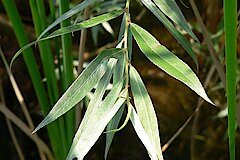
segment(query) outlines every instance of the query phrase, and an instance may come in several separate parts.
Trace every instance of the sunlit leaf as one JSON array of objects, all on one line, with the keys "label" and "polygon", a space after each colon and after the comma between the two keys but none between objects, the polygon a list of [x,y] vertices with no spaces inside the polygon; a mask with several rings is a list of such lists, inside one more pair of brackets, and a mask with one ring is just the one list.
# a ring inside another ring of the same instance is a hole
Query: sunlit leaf
[{"label": "sunlit leaf", "polygon": [[60,29],[52,33],[48,36],[44,38],[40,37],[35,41],[30,43],[23,47],[16,53],[12,59],[10,65],[10,69],[15,59],[24,51],[33,45],[45,40],[49,39],[62,35],[73,32],[84,29],[95,26],[103,22],[108,21],[112,19],[117,17],[123,13],[123,10],[116,10],[118,11],[114,11],[95,17],[94,17],[88,20],[76,24],[71,26],[63,27]]},{"label": "sunlit leaf", "polygon": [[168,30],[179,43],[187,52],[191,57],[194,61],[197,67],[197,71],[199,67],[198,65],[198,62],[195,54],[192,48],[190,43],[189,42],[176,28],[168,19],[161,10],[159,10],[157,6],[150,0],[141,0],[144,5],[161,21]]},{"label": "sunlit leaf", "polygon": [[95,91],[92,97],[90,102],[87,107],[86,115],[90,115],[90,116],[86,116],[83,120],[83,122],[82,127],[84,128],[85,127],[84,124],[88,124],[84,122],[86,122],[90,119],[92,113],[93,115],[96,109],[97,111],[98,106],[102,103],[102,99],[104,95],[105,91],[106,91],[110,81],[111,77],[112,77],[113,69],[115,65],[117,60],[113,58],[111,58],[108,63],[108,66],[106,71],[104,75],[98,83]]},{"label": "sunlit leaf", "polygon": [[155,3],[163,13],[169,17],[174,23],[178,25],[183,29],[193,38],[197,41],[198,41],[198,39],[192,31],[187,22],[181,11],[178,6],[174,0],[153,0]]},{"label": "sunlit leaf", "polygon": [[[122,92],[122,94],[120,94],[122,87],[122,82],[124,81],[120,81],[117,85],[114,86],[102,103],[91,115],[87,114],[86,113],[81,124],[74,138],[71,148],[67,157],[67,160],[71,160],[74,158],[78,158],[78,160],[82,160],[97,140],[109,122],[119,109],[125,101],[126,97],[126,91]],[[89,119],[87,121],[83,120],[85,119]]]},{"label": "sunlit leaf", "polygon": [[130,119],[134,128],[135,131],[147,150],[149,155],[152,160],[158,160],[157,155],[157,154],[150,139],[149,138],[148,134],[147,133],[142,124],[138,115],[131,104],[128,104],[131,106],[132,112],[131,110],[131,115]]},{"label": "sunlit leaf", "polygon": [[78,77],[71,85],[54,106],[50,112],[45,118],[37,127],[34,131],[35,132],[41,128],[55,120],[62,115],[68,111],[84,98],[89,91],[97,84],[102,77],[106,71],[107,67],[107,61],[112,57],[116,58],[117,57],[118,57],[124,53],[124,49],[107,49],[100,53],[87,67]]},{"label": "sunlit leaf", "polygon": [[[117,84],[122,78],[124,73],[125,63],[125,57],[123,56],[119,58],[115,68],[114,70],[113,79],[113,85]],[[121,107],[119,110],[109,123],[106,130],[109,131],[113,130],[117,128],[118,128],[119,123],[122,116],[123,115],[124,107]],[[107,159],[107,156],[115,134],[115,132],[107,132],[106,135],[106,143],[104,156],[105,160]],[[120,38],[118,39],[119,43],[117,47],[120,47],[121,49],[122,43],[122,42]],[[126,27],[123,25],[121,25],[121,31],[122,27]],[[121,35],[125,33],[121,32],[119,34]],[[126,24],[124,22],[124,21],[122,23]]]},{"label": "sunlit leaf", "polygon": [[208,97],[201,83],[198,78],[188,65],[181,60],[167,49],[167,48],[162,45],[149,33],[145,30],[139,26],[135,24],[131,24],[131,30],[136,41],[141,50],[147,57],[147,58],[160,68],[173,77],[179,80],[185,84],[194,91],[200,96],[208,102],[212,104],[214,103],[208,98]]},{"label": "sunlit leaf", "polygon": [[95,26],[102,23],[110,20],[115,18],[119,16],[123,13],[123,10],[116,10],[99,16],[94,17],[88,20],[84,21],[83,22],[72,25],[71,26],[63,27],[55,31],[45,38],[42,39],[47,39],[51,38],[65,34],[74,32],[83,29]]},{"label": "sunlit leaf", "polygon": [[143,127],[147,134],[154,148],[154,150],[157,154],[159,160],[163,159],[161,151],[161,148],[159,135],[158,124],[156,114],[149,95],[142,81],[140,76],[136,70],[132,65],[130,68],[130,83],[136,109]]},{"label": "sunlit leaf", "polygon": [[84,1],[80,3],[65,13],[63,14],[51,24],[41,33],[37,40],[38,41],[50,30],[57,25],[63,21],[78,13],[79,12],[90,5],[98,1],[99,0],[84,0]]}]

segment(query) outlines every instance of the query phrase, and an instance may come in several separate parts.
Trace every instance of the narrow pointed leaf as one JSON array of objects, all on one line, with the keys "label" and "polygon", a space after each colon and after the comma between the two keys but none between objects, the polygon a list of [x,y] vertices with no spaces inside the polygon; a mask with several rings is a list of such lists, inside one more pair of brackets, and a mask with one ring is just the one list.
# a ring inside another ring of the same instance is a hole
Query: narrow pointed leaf
[{"label": "narrow pointed leaf", "polygon": [[[113,85],[117,84],[120,81],[118,80],[122,80],[125,66],[125,57],[123,56],[119,58],[114,70],[113,79]],[[117,128],[119,124],[121,118],[123,114],[124,108],[125,107],[121,107],[119,110],[109,123],[106,130],[109,131]],[[107,155],[109,150],[112,143],[113,137],[114,139],[115,132],[107,132],[106,135],[106,144],[105,149],[104,158],[107,159]],[[118,40],[121,41],[121,39]]]},{"label": "narrow pointed leaf", "polygon": [[[74,158],[78,158],[78,160],[82,160],[97,140],[109,122],[119,109],[125,101],[126,97],[126,92],[122,93],[124,94],[120,94],[122,87],[122,82],[121,82],[116,85],[113,88],[109,93],[102,103],[91,115],[85,114],[85,115],[81,124],[74,138],[71,148],[67,157],[67,160],[71,160]],[[88,119],[90,120],[85,121],[84,118]]]},{"label": "narrow pointed leaf", "polygon": [[85,8],[94,3],[98,1],[99,0],[84,0],[84,1],[80,3],[65,13],[63,14],[51,24],[41,33],[37,40],[37,41],[43,37],[47,32],[60,23],[65,20],[76,14]]},{"label": "narrow pointed leaf", "polygon": [[82,128],[83,127],[83,128],[87,126],[84,126],[89,121],[90,117],[92,117],[95,112],[98,108],[101,103],[102,103],[102,99],[110,81],[111,77],[112,77],[113,69],[115,65],[117,60],[113,58],[111,58],[108,63],[107,69],[104,75],[101,79],[97,85],[96,89],[90,102],[88,105],[87,110],[85,114],[90,116],[86,116],[83,120]]},{"label": "narrow pointed leaf", "polygon": [[43,38],[41,37],[40,36],[37,40],[30,43],[23,47],[16,53],[12,59],[10,65],[10,69],[15,59],[24,51],[32,46],[37,44],[41,41],[43,41],[49,39],[66,34],[77,31],[88,28],[95,26],[103,22],[108,21],[117,17],[123,13],[123,10],[117,10],[95,17],[94,17],[88,20],[82,21],[84,22],[78,23],[76,24],[71,26],[63,27],[60,29],[52,33],[48,36]]},{"label": "narrow pointed leaf", "polygon": [[107,49],[100,53],[88,66],[78,77],[71,85],[67,90],[57,102],[49,113],[45,118],[37,127],[34,131],[35,132],[41,128],[55,120],[62,115],[68,111],[84,98],[89,91],[97,84],[106,71],[107,67],[107,60],[112,57],[118,57],[124,53],[124,49]]},{"label": "narrow pointed leaf", "polygon": [[102,23],[113,19],[119,16],[123,13],[123,10],[116,10],[105,14],[91,18],[91,19],[84,21],[80,23],[75,24],[70,26],[64,27],[55,31],[45,38],[43,39],[47,39],[51,38],[65,34],[70,33],[81,30],[83,29],[92,27]]},{"label": "narrow pointed leaf", "polygon": [[149,138],[149,137],[146,131],[142,125],[142,124],[138,115],[131,104],[130,104],[132,111],[131,110],[131,115],[130,119],[134,128],[135,131],[147,150],[149,155],[152,160],[158,160],[157,155],[157,154],[150,139]]},{"label": "narrow pointed leaf", "polygon": [[174,0],[153,0],[155,3],[163,13],[169,17],[174,23],[178,25],[183,29],[193,38],[198,42],[199,42],[198,39],[192,31],[187,22],[181,11],[178,6]]},{"label": "narrow pointed leaf", "polygon": [[141,122],[145,131],[146,131],[149,138],[154,147],[155,151],[157,154],[159,159],[161,160],[163,159],[161,151],[161,147],[159,135],[158,124],[156,114],[149,95],[142,81],[140,76],[136,70],[132,65],[130,68],[130,83],[136,109],[139,116]]},{"label": "narrow pointed leaf", "polygon": [[160,68],[173,77],[181,81],[182,82],[194,91],[205,100],[210,103],[214,105],[213,103],[208,97],[201,83],[198,78],[188,65],[181,60],[167,49],[167,48],[162,45],[149,33],[145,30],[139,26],[135,24],[131,24],[131,30],[137,43],[140,48],[140,49],[147,57],[147,58]]},{"label": "narrow pointed leaf", "polygon": [[199,67],[198,65],[198,62],[195,54],[192,48],[190,43],[189,42],[174,26],[168,19],[161,10],[159,10],[157,6],[150,0],[142,0],[142,3],[158,18],[164,25],[173,36],[179,43],[187,52],[191,57],[195,63],[197,67],[197,71]]}]

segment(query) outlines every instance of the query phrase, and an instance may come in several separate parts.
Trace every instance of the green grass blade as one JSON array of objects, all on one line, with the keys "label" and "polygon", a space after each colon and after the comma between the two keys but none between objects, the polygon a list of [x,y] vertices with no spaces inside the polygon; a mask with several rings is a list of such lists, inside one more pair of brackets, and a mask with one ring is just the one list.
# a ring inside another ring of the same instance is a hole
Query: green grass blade
[{"label": "green grass blade", "polygon": [[121,82],[114,86],[102,103],[101,106],[99,106],[95,112],[90,115],[86,114],[83,119],[86,118],[88,119],[88,115],[90,117],[86,124],[84,124],[85,121],[83,120],[77,132],[73,141],[73,143],[68,155],[67,160],[71,160],[76,157],[80,160],[84,158],[84,157],[88,152],[104,130],[108,123],[116,113],[125,101],[126,99],[126,92],[120,94],[123,85],[121,80]]},{"label": "green grass blade", "polygon": [[198,71],[198,69],[199,67],[197,59],[195,54],[191,46],[191,45],[187,39],[179,32],[163,13],[162,11],[158,9],[158,8],[152,1],[146,0],[141,0],[144,5],[161,21],[168,30],[179,43],[187,52],[191,57],[195,63]]},{"label": "green grass blade", "polygon": [[107,49],[109,50],[105,50],[99,54],[77,78],[68,89],[62,96],[54,106],[50,112],[45,118],[37,127],[34,131],[35,132],[41,128],[55,120],[62,115],[68,111],[73,107],[86,96],[86,95],[99,81],[106,71],[106,64],[108,59],[112,57],[113,58],[117,57],[125,53],[123,49]]},{"label": "green grass blade", "polygon": [[211,104],[213,104],[213,103],[208,97],[201,83],[198,78],[188,65],[181,60],[162,45],[149,33],[145,30],[139,26],[135,24],[131,24],[131,30],[134,37],[140,49],[147,57],[147,58],[160,68],[173,77],[181,81],[182,82],[194,91],[205,100]]},{"label": "green grass blade", "polygon": [[[23,54],[24,60],[26,64],[29,71],[36,94],[41,107],[46,111],[48,107],[50,105],[47,99],[47,98],[41,78],[39,71],[38,73],[38,68],[31,49],[27,49]],[[13,0],[2,0],[3,4],[11,21],[14,31],[20,46],[22,47],[28,44],[28,39],[26,34],[25,34],[23,25],[21,21],[21,19],[17,10],[16,5]]]},{"label": "green grass blade", "polygon": [[42,32],[38,38],[37,42],[38,40],[39,42],[39,38],[40,39],[49,31],[54,27],[63,21],[67,19],[76,14],[85,8],[94,3],[98,1],[96,0],[84,0],[84,1],[80,3],[62,15],[51,24]]},{"label": "green grass blade", "polygon": [[[62,49],[63,67],[63,79],[62,88],[64,92],[74,80],[73,71],[73,58],[71,52],[72,41],[71,36],[70,34],[66,34],[61,36]],[[66,127],[67,129],[68,130],[63,132],[66,132],[67,138],[65,136],[64,138],[67,144],[66,145],[67,148],[70,147],[75,131],[75,111],[74,109],[70,111],[63,117],[66,123],[65,129]],[[59,11],[61,15],[65,13],[65,12],[69,10],[69,0],[60,0],[59,3]],[[61,28],[66,26],[69,25],[70,25],[70,20],[66,20],[61,22]]]},{"label": "green grass blade", "polygon": [[199,41],[195,34],[193,33],[186,20],[178,6],[174,0],[153,0],[155,3],[163,13],[169,17],[174,23],[178,25],[183,29],[194,39],[198,42],[200,42]]},{"label": "green grass blade", "polygon": [[134,103],[141,122],[145,131],[150,139],[151,143],[152,144],[157,155],[160,160],[163,160],[163,158],[161,150],[160,140],[159,136],[158,123],[155,111],[151,100],[145,87],[143,82],[142,81],[140,76],[136,70],[132,65],[130,68],[130,80],[131,88],[134,100]]},{"label": "green grass blade", "polygon": [[224,0],[224,16],[225,36],[225,40],[226,62],[226,73],[227,91],[227,95],[228,117],[228,126],[229,142],[229,146],[230,160],[235,160],[235,143],[236,129],[235,131],[236,123],[236,83],[237,61],[237,0],[227,0],[229,1]]},{"label": "green grass blade", "polygon": [[[91,19],[78,23],[70,26],[64,27],[55,31],[45,38],[42,39],[47,39],[51,38],[65,34],[66,34],[81,30],[83,29],[92,27],[102,23],[113,19],[119,16],[123,13],[123,10],[116,10],[105,14],[91,18]],[[40,40],[39,38],[38,40]]]},{"label": "green grass blade", "polygon": [[149,137],[141,122],[139,117],[134,108],[131,104],[129,104],[132,110],[131,112],[131,116],[130,119],[134,128],[134,129],[136,132],[138,136],[146,148],[151,159],[154,160],[158,160],[157,155],[157,154],[150,139],[149,138]]}]

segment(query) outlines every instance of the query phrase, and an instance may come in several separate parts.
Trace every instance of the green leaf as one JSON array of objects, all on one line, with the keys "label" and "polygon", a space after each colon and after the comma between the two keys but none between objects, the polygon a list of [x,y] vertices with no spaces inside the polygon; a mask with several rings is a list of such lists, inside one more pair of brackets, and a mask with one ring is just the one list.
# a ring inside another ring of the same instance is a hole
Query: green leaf
[{"label": "green leaf", "polygon": [[140,76],[136,70],[132,65],[130,68],[130,83],[136,109],[144,129],[147,133],[152,145],[153,145],[159,159],[161,160],[163,159],[161,149],[159,134],[158,127],[158,123],[155,111],[154,110],[154,106],[153,108],[152,102],[145,87],[143,82],[142,81]]},{"label": "green leaf", "polygon": [[84,1],[80,3],[68,11],[63,14],[51,24],[41,33],[37,40],[38,41],[50,30],[57,25],[63,21],[67,19],[76,14],[85,8],[98,1],[99,0],[84,0]]},{"label": "green leaf", "polygon": [[[87,124],[84,122],[87,122],[91,116],[91,114],[92,114],[97,110],[98,106],[102,103],[102,99],[109,83],[112,76],[114,66],[115,66],[117,60],[113,58],[111,58],[108,63],[108,66],[106,71],[104,75],[101,79],[97,85],[96,89],[90,102],[87,107],[86,115],[90,115],[90,116],[86,116],[84,120],[82,125]],[[82,126],[83,128],[86,126]]]},{"label": "green leaf", "polygon": [[52,33],[48,36],[44,38],[40,37],[35,41],[30,43],[23,47],[16,53],[12,59],[10,65],[10,69],[15,59],[24,51],[30,47],[35,44],[35,45],[41,41],[42,41],[56,37],[62,35],[76,31],[84,29],[95,26],[103,22],[108,21],[117,17],[123,13],[123,10],[116,10],[118,11],[114,11],[95,17],[94,17],[90,19],[74,25],[70,26],[64,27]]},{"label": "green leaf", "polygon": [[[117,84],[122,78],[124,73],[125,63],[125,57],[123,56],[119,58],[114,70],[113,79],[113,85]],[[123,114],[124,109],[123,105],[112,119],[107,126],[107,131],[110,131],[117,128],[119,124],[121,118]],[[105,160],[107,159],[107,155],[109,150],[112,143],[113,137],[114,139],[115,132],[107,132],[106,135],[106,143],[104,156]],[[119,46],[121,49],[121,40],[124,33],[123,27],[124,29],[125,25],[122,24],[126,21],[123,20],[122,23],[120,30],[119,36],[120,38],[118,40],[120,44]]]},{"label": "green leaf", "polygon": [[194,91],[205,100],[210,103],[214,105],[213,103],[208,97],[201,83],[198,78],[188,65],[181,60],[162,45],[149,33],[145,30],[139,26],[135,24],[131,24],[131,30],[136,41],[141,50],[147,57],[147,58],[160,68],[173,77],[181,81],[182,82]]},{"label": "green leaf", "polygon": [[[124,111],[124,106],[122,106],[118,111],[116,114],[111,120],[108,124],[107,127],[107,131],[111,131],[117,128],[118,126]],[[107,157],[110,147],[112,143],[113,137],[114,139],[115,132],[107,132],[106,135],[106,143],[104,155],[104,159],[107,160]]]},{"label": "green leaf", "polygon": [[[90,114],[85,114],[85,115],[82,122],[74,138],[71,148],[67,157],[67,160],[71,160],[74,158],[78,158],[78,160],[82,160],[97,140],[109,122],[119,109],[125,101],[126,99],[126,91],[123,91],[122,95],[120,93],[122,89],[123,83],[123,81],[121,81],[116,85],[114,86],[102,103],[94,112],[89,115]],[[85,120],[84,119],[87,119],[87,121]]]},{"label": "green leaf", "polygon": [[70,33],[81,30],[82,29],[89,28],[97,25],[102,23],[113,19],[119,16],[123,13],[123,10],[116,10],[105,14],[91,18],[91,19],[69,26],[61,28],[55,31],[45,38],[42,39],[47,39],[51,38],[65,34]]},{"label": "green leaf", "polygon": [[199,67],[198,65],[198,62],[195,54],[192,48],[190,43],[189,42],[174,26],[162,12],[162,11],[158,9],[158,8],[152,1],[146,0],[142,0],[142,3],[158,18],[164,25],[173,36],[179,43],[187,52],[191,57],[195,63],[197,67],[197,71]]},{"label": "green leaf", "polygon": [[178,6],[174,0],[153,0],[155,3],[163,13],[169,17],[172,21],[178,25],[183,29],[194,39],[198,42],[200,42],[199,41],[195,34],[193,33],[186,20]]},{"label": "green leaf", "polygon": [[90,92],[93,88],[99,81],[102,77],[106,71],[107,67],[107,63],[108,59],[113,58],[119,57],[120,55],[124,54],[124,50],[122,49],[107,49],[100,53],[87,67],[78,77],[71,85],[67,90],[57,102],[49,113],[45,118],[36,128],[33,132],[33,133],[40,129],[41,128],[55,120],[62,115],[68,111],[84,98],[88,92]]},{"label": "green leaf", "polygon": [[135,131],[147,150],[149,155],[152,160],[158,160],[157,155],[157,154],[150,139],[149,138],[149,137],[146,131],[142,125],[142,124],[138,115],[131,104],[129,104],[132,110],[131,113],[130,119],[134,128]]}]

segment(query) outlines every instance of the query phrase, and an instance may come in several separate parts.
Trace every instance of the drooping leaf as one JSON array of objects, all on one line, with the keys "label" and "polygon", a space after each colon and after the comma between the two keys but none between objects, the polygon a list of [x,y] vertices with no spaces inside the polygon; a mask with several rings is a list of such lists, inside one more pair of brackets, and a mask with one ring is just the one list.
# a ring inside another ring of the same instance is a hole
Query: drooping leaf
[{"label": "drooping leaf", "polygon": [[[67,160],[71,160],[74,158],[78,158],[78,160],[82,160],[97,140],[109,122],[119,109],[125,101],[126,97],[126,90],[121,93],[120,93],[122,89],[123,81],[121,81],[116,85],[114,86],[102,103],[91,115],[85,114],[85,115],[82,122],[74,138],[71,148],[67,157]],[[89,120],[85,121],[84,119],[86,118]]]},{"label": "drooping leaf", "polygon": [[201,83],[198,78],[188,65],[181,60],[167,49],[167,48],[162,45],[149,33],[145,30],[139,26],[135,24],[131,24],[131,30],[136,41],[141,50],[147,57],[147,58],[160,68],[173,77],[181,81],[182,82],[194,91],[205,100],[210,103],[214,105],[213,103],[208,97]]},{"label": "drooping leaf", "polygon": [[149,95],[142,81],[140,76],[136,70],[132,65],[130,68],[130,84],[133,96],[135,106],[140,120],[143,126],[143,127],[147,134],[153,146],[159,160],[163,160],[161,149],[159,134],[158,125],[156,114]]},{"label": "drooping leaf", "polygon": [[[111,58],[108,63],[107,69],[104,75],[98,83],[95,91],[92,97],[90,102],[87,107],[86,115],[90,115],[84,118],[83,123],[82,125],[87,124],[86,122],[89,121],[90,118],[93,113],[94,115],[95,110],[97,110],[97,109],[102,102],[102,99],[104,95],[105,91],[106,91],[110,81],[111,77],[112,77],[113,69],[117,61],[116,59],[112,58]],[[81,126],[84,128],[86,126]]]},{"label": "drooping leaf", "polygon": [[141,0],[144,5],[161,21],[168,30],[179,43],[187,52],[191,57],[195,63],[197,67],[197,71],[199,67],[198,65],[198,62],[195,54],[192,48],[190,43],[189,42],[174,26],[168,19],[161,10],[159,10],[157,6],[150,0]]},{"label": "drooping leaf", "polygon": [[128,104],[131,106],[132,112],[131,110],[131,115],[130,119],[134,128],[135,131],[147,150],[149,155],[152,160],[158,160],[157,155],[157,154],[150,139],[149,138],[148,134],[147,133],[142,124],[138,115],[131,104]]},{"label": "drooping leaf", "polygon": [[55,31],[45,38],[42,39],[47,39],[51,38],[65,34],[74,32],[83,29],[95,26],[102,23],[113,19],[119,16],[123,13],[123,10],[116,10],[105,14],[91,18],[91,19],[69,26],[61,28]]},{"label": "drooping leaf", "polygon": [[98,1],[99,0],[84,0],[84,1],[80,3],[65,13],[63,14],[58,18],[43,31],[38,38],[37,40],[38,42],[40,38],[41,39],[47,32],[60,23],[65,20],[76,14],[85,8]]},{"label": "drooping leaf", "polygon": [[[125,65],[125,57],[123,56],[119,58],[115,68],[114,70],[113,79],[113,85],[117,84],[122,78],[123,76]],[[116,114],[111,120],[108,124],[106,130],[109,131],[110,131],[117,128],[119,124],[121,118],[123,114],[124,109],[123,105]],[[107,156],[115,134],[115,132],[107,132],[106,135],[106,140],[105,151],[104,156],[105,160],[107,159]],[[125,34],[124,33],[123,29],[121,29],[125,27],[126,26],[122,24],[125,22],[123,19],[121,27],[120,32],[119,34],[121,38],[118,39],[119,43],[120,44],[116,47],[122,47],[122,43],[121,42],[122,38],[121,35]]]},{"label": "drooping leaf", "polygon": [[107,67],[107,60],[111,58],[111,57],[115,58],[120,56],[120,55],[124,54],[124,50],[123,49],[119,49],[115,48],[117,49],[109,49],[105,50],[98,55],[87,67],[78,77],[71,85],[67,90],[57,102],[49,113],[45,118],[37,127],[34,131],[35,132],[41,128],[55,120],[62,115],[68,111],[84,98],[89,91],[97,84],[106,71]]},{"label": "drooping leaf", "polygon": [[[111,131],[117,128],[118,126],[124,111],[124,106],[122,106],[118,111],[116,114],[111,120],[108,124],[107,127],[107,131]],[[104,155],[104,159],[107,160],[107,156],[111,145],[112,143],[113,137],[114,139],[115,132],[107,132],[106,139],[105,150]]]},{"label": "drooping leaf", "polygon": [[116,10],[96,17],[94,17],[88,20],[82,21],[84,22],[78,23],[76,24],[71,26],[63,27],[60,29],[52,33],[48,36],[44,38],[40,37],[37,40],[30,43],[23,47],[16,53],[12,59],[10,65],[10,69],[15,59],[24,51],[30,47],[35,44],[35,45],[41,41],[42,41],[56,37],[62,35],[73,32],[77,31],[91,27],[95,26],[103,22],[108,21],[117,17],[123,13],[123,10]]},{"label": "drooping leaf", "polygon": [[155,3],[163,13],[169,17],[174,23],[178,25],[183,29],[194,39],[199,42],[198,39],[194,33],[193,33],[186,20],[178,6],[174,0],[153,0]]}]

